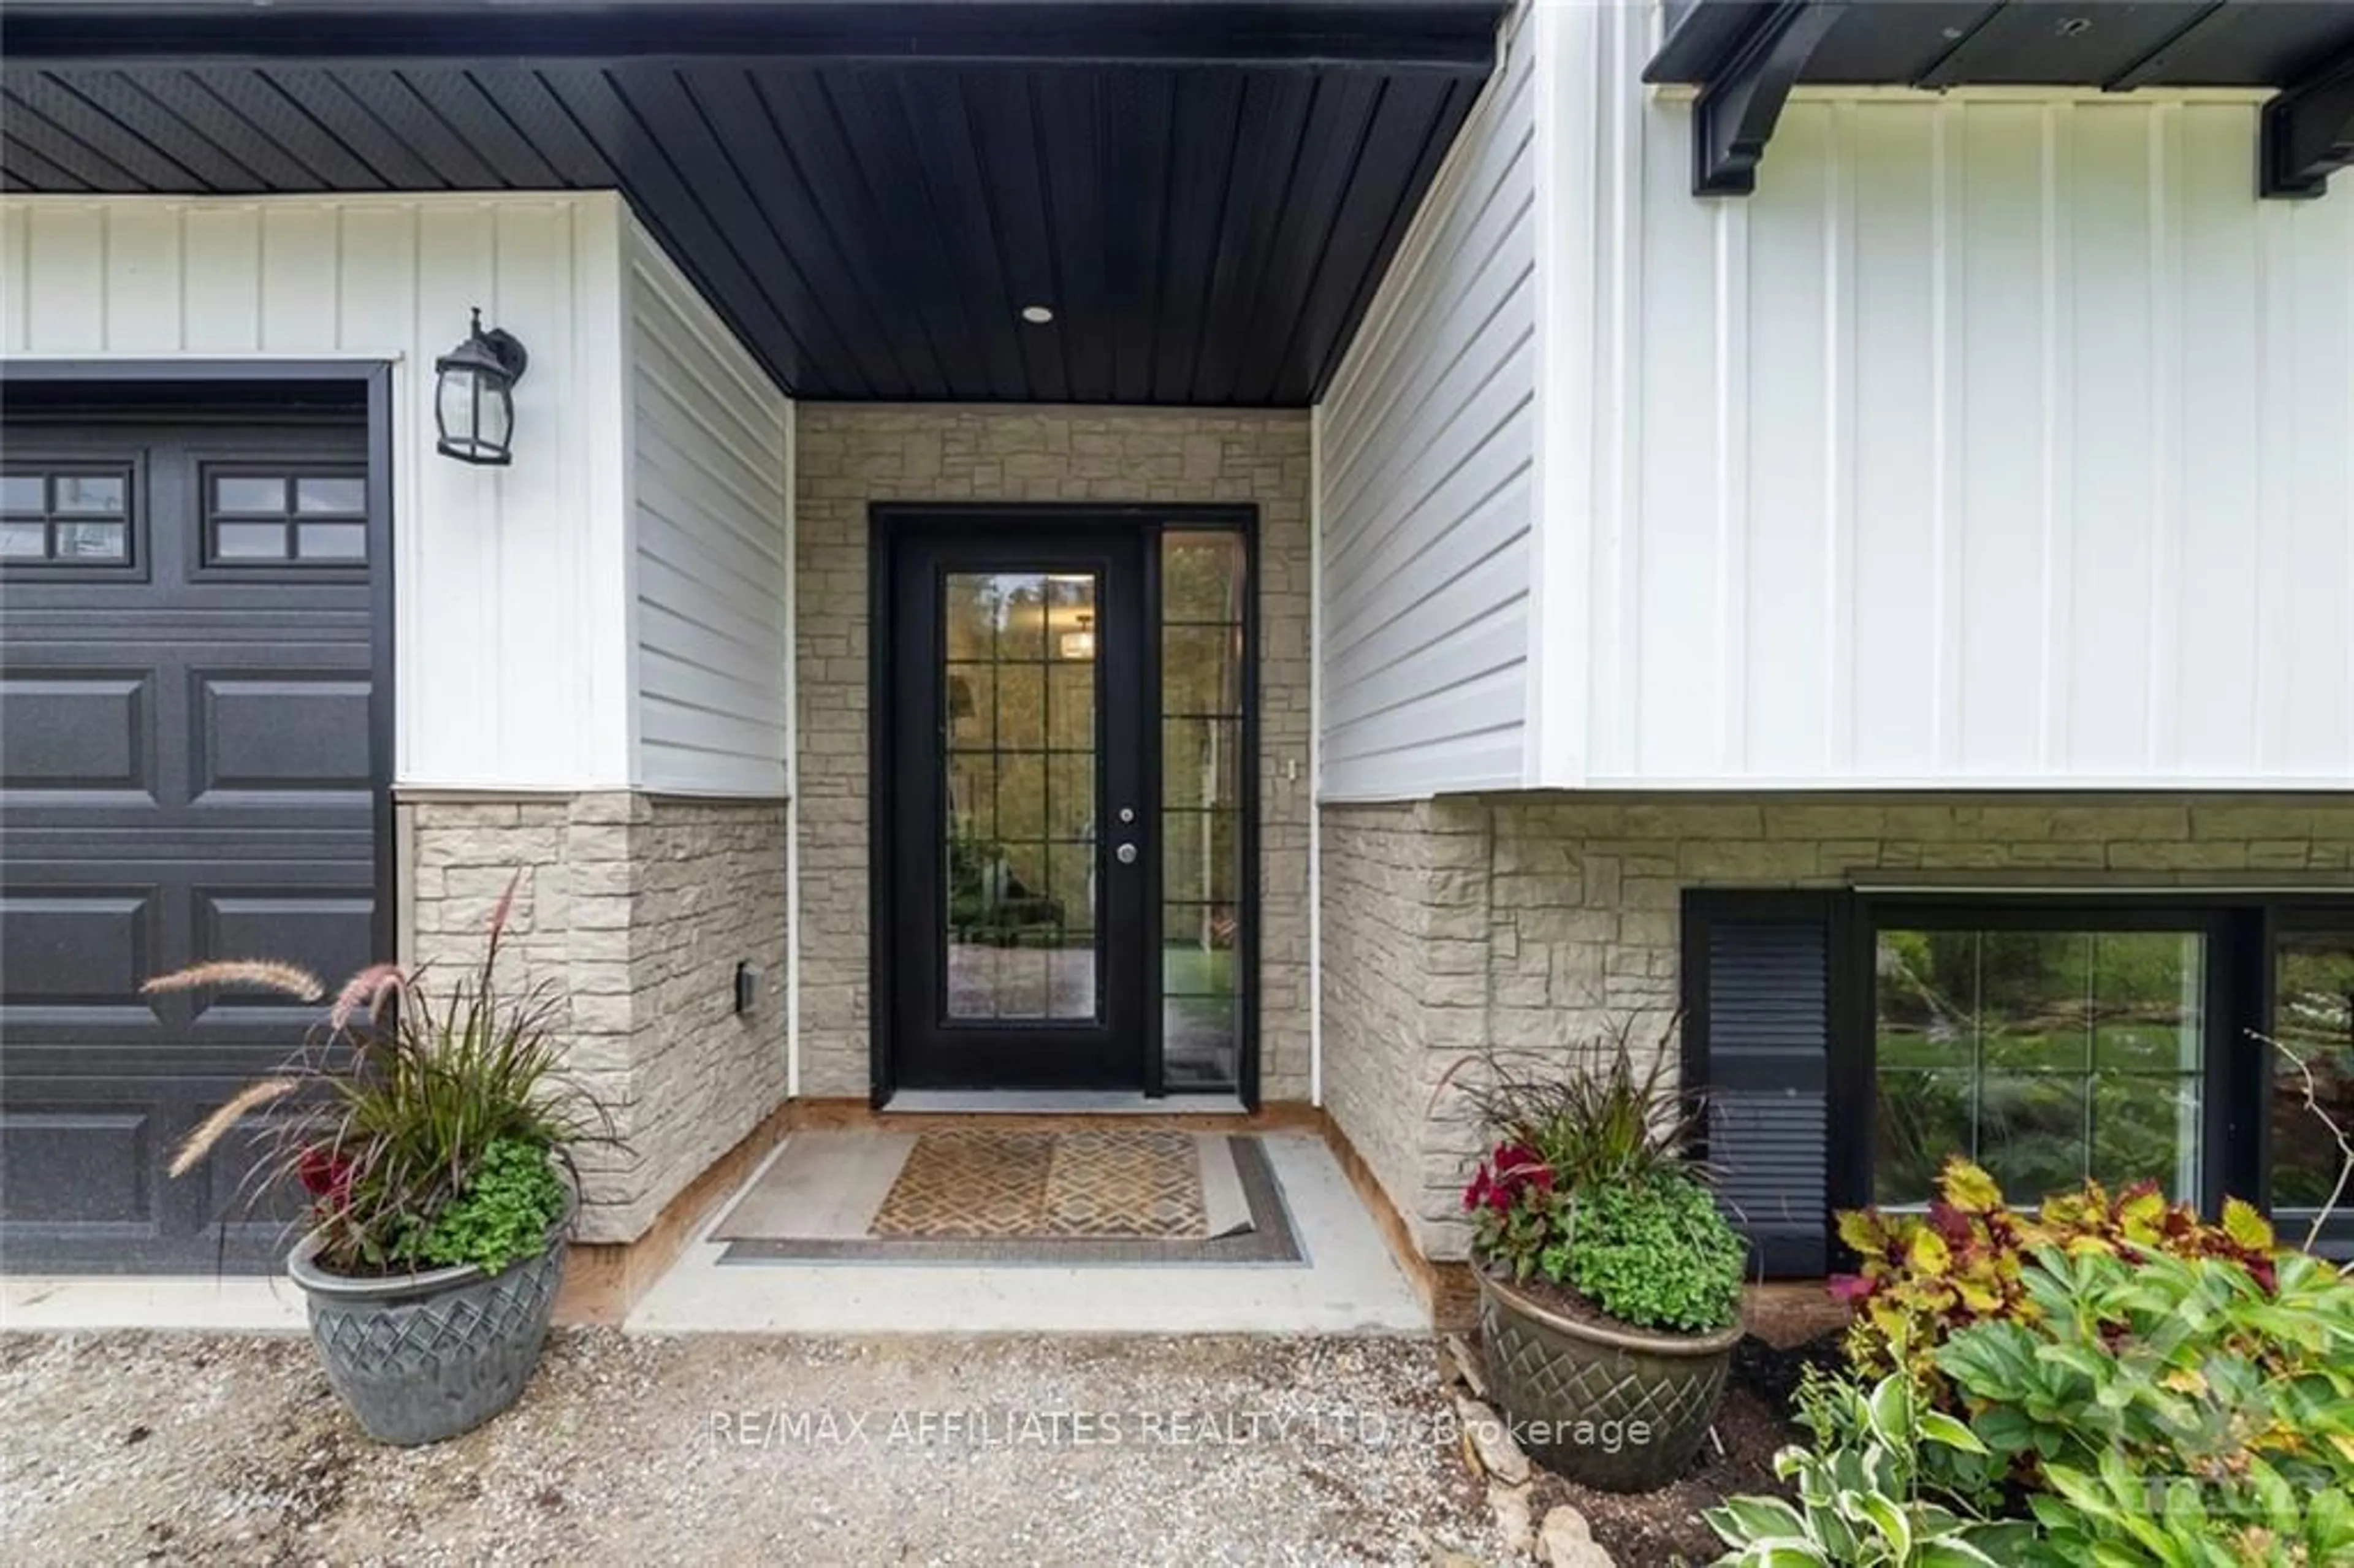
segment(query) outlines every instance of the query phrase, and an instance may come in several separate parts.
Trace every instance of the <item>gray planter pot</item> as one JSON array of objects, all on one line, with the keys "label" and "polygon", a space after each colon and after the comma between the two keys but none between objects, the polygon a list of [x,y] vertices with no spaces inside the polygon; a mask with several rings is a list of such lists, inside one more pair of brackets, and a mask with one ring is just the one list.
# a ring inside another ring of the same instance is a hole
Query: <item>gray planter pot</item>
[{"label": "gray planter pot", "polygon": [[1704,1335],[1677,1335],[1583,1321],[1553,1312],[1515,1287],[1475,1268],[1479,1288],[1482,1345],[1489,1383],[1523,1447],[1547,1467],[1580,1484],[1617,1492],[1652,1491],[1676,1479],[1691,1463],[1719,1407],[1741,1327]]},{"label": "gray planter pot", "polygon": [[305,1238],[289,1257],[290,1275],[306,1294],[312,1335],[333,1388],[369,1436],[388,1445],[417,1446],[445,1440],[478,1426],[514,1404],[539,1359],[557,1292],[578,1199],[550,1231],[543,1250],[493,1277],[470,1265],[381,1278],[356,1278],[328,1273],[316,1266],[317,1237]]}]

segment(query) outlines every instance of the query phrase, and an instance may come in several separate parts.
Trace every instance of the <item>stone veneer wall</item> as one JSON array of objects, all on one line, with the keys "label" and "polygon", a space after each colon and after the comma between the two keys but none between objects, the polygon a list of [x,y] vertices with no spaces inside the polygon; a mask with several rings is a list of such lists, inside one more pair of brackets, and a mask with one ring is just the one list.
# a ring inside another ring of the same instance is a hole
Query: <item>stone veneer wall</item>
[{"label": "stone veneer wall", "polygon": [[1328,1107],[1433,1257],[1461,1257],[1466,1235],[1458,1195],[1477,1145],[1474,1131],[1437,1091],[1450,1066],[1480,1048],[1560,1053],[1628,1018],[1638,1040],[1665,1040],[1680,1001],[1680,899],[1689,886],[1834,887],[1897,875],[1924,885],[2023,887],[2308,886],[2354,892],[2354,801],[2341,797],[1740,799],[1511,795],[1324,810],[1325,1082]]},{"label": "stone veneer wall", "polygon": [[[571,1072],[614,1111],[615,1128],[629,1150],[588,1149],[580,1156],[588,1202],[581,1234],[589,1242],[628,1242],[645,1233],[668,1202],[784,1101],[786,1076],[786,957],[785,807],[781,801],[721,801],[618,791],[515,800],[419,800],[402,803],[411,959],[459,971],[479,961],[482,938],[497,898],[520,871],[506,943],[515,963],[502,978],[551,986]],[[760,969],[759,998],[748,1015],[733,1012],[734,972],[740,960]]]},{"label": "stone veneer wall", "polygon": [[1259,512],[1261,915],[1259,1002],[1262,1096],[1269,1101],[1305,1099],[1308,1090],[1306,850],[1308,828],[1310,417],[1304,413],[1222,413],[1101,408],[967,408],[801,405],[797,406],[798,531],[801,857],[802,1090],[811,1097],[864,1097],[869,1086],[868,687],[869,510],[872,502],[1256,503]]}]

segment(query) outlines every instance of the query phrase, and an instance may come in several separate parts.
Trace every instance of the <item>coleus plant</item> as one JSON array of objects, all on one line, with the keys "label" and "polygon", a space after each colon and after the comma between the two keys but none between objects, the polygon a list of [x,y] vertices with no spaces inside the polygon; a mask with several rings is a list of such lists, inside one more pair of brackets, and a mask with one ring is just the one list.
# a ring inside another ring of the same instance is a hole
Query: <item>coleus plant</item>
[{"label": "coleus plant", "polygon": [[1544,1271],[1543,1254],[1561,1240],[1560,1210],[1564,1194],[1558,1191],[1554,1170],[1532,1147],[1516,1141],[1500,1142],[1478,1166],[1463,1194],[1463,1207],[1472,1215],[1474,1252],[1507,1269],[1516,1280],[1526,1280]]},{"label": "coleus plant", "polygon": [[1935,1361],[1936,1351],[1956,1333],[1979,1321],[2033,1321],[2041,1310],[2024,1284],[2023,1273],[2039,1248],[2111,1254],[2131,1263],[2150,1255],[2238,1262],[2265,1290],[2273,1287],[2279,1248],[2271,1225],[2256,1209],[2239,1199],[2228,1199],[2218,1223],[2205,1222],[2189,1204],[2169,1202],[2155,1182],[2137,1182],[2112,1194],[2097,1182],[2046,1199],[2033,1211],[2008,1206],[1995,1180],[1979,1166],[1956,1156],[1940,1171],[1936,1197],[1923,1214],[1848,1210],[1838,1216],[1839,1236],[1861,1260],[1859,1273],[1831,1278],[1831,1292],[1856,1308],[1846,1348],[1852,1367],[1873,1376],[1905,1366],[1942,1406],[1957,1408]]}]

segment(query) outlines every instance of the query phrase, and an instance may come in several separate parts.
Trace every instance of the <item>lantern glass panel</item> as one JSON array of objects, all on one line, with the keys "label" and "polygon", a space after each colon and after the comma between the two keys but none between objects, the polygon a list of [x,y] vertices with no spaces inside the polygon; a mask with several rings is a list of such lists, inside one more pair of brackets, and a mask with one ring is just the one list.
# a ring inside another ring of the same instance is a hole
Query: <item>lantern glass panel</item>
[{"label": "lantern glass panel", "polygon": [[439,381],[437,414],[444,440],[471,450],[476,437],[476,412],[479,396],[477,375],[470,369],[457,368],[443,372]]},{"label": "lantern glass panel", "polygon": [[485,376],[478,400],[479,435],[485,448],[503,455],[509,449],[513,425],[513,408],[511,394],[507,387]]}]

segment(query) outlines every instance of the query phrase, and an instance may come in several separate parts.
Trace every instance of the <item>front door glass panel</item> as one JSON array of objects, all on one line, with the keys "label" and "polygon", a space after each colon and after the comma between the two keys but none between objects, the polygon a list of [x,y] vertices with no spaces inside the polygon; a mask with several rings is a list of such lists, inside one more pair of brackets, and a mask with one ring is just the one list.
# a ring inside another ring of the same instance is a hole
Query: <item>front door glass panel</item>
[{"label": "front door glass panel", "polygon": [[948,1021],[1096,1021],[1100,990],[1097,657],[1099,582],[1093,573],[949,572],[942,576],[942,788],[947,817],[939,909],[946,968],[942,996]]},{"label": "front door glass panel", "polygon": [[1123,509],[1104,514],[1068,510],[911,513],[885,526],[874,799],[883,866],[877,930],[878,1087],[896,1089],[1103,1090],[1252,1095],[1253,744],[1249,536],[1242,529]]},{"label": "front door glass panel", "polygon": [[1236,1085],[1244,1006],[1244,850],[1246,556],[1242,535],[1229,531],[1169,529],[1160,537],[1161,630],[1160,645],[1162,1053],[1163,1083],[1172,1090],[1229,1089]]}]

